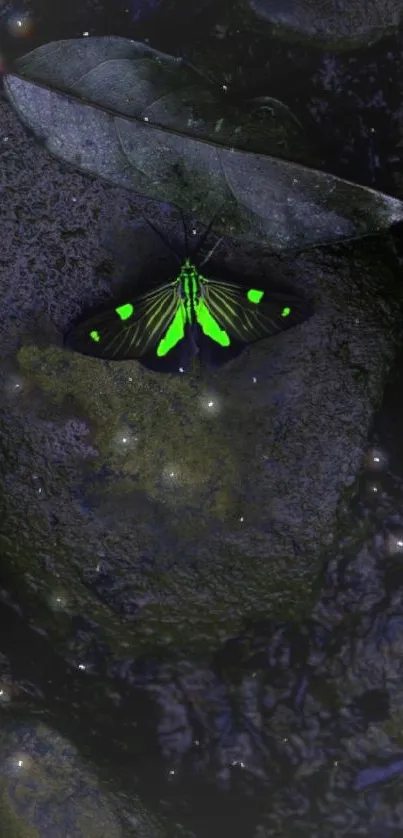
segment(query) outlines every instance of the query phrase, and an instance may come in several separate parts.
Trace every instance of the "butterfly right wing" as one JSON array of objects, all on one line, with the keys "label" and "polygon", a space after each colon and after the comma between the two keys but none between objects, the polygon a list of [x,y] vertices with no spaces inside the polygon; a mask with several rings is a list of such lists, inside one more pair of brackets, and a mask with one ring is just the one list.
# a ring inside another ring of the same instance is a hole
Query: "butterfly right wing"
[{"label": "butterfly right wing", "polygon": [[294,291],[268,289],[264,291],[214,279],[204,279],[203,292],[205,307],[203,313],[214,318],[215,324],[231,338],[245,345],[279,333],[300,324],[312,315],[312,304]]}]

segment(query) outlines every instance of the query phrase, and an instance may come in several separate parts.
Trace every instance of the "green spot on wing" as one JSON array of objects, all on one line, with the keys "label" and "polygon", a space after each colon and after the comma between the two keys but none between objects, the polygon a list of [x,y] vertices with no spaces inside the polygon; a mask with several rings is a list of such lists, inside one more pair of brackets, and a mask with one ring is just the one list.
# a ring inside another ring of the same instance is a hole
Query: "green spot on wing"
[{"label": "green spot on wing", "polygon": [[290,315],[291,311],[292,310],[288,307],[284,307],[282,310],[281,315],[283,317],[287,317]]},{"label": "green spot on wing", "polygon": [[197,322],[205,335],[213,340],[221,346],[230,346],[230,338],[227,332],[221,328],[217,320],[213,317],[204,301],[200,300],[197,305],[196,312],[196,316]]},{"label": "green spot on wing", "polygon": [[133,305],[131,303],[127,303],[120,306],[115,309],[116,314],[119,316],[121,320],[126,320],[128,319],[133,315],[134,309]]},{"label": "green spot on wing", "polygon": [[100,340],[100,335],[98,331],[96,330],[92,330],[90,333],[90,338],[95,342],[99,342]]},{"label": "green spot on wing", "polygon": [[161,339],[156,350],[158,356],[165,356],[184,336],[184,327],[186,316],[185,305],[182,303],[178,309],[173,320],[169,326],[165,334]]},{"label": "green spot on wing", "polygon": [[260,302],[264,295],[264,292],[260,290],[253,289],[249,289],[247,292],[247,297],[250,302],[257,304]]}]

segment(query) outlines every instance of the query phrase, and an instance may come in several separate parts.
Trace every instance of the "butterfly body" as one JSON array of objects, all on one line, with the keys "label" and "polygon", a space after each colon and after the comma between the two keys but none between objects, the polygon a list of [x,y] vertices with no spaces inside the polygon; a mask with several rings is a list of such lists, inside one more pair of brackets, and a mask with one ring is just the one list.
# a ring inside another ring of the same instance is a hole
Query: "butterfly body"
[{"label": "butterfly body", "polygon": [[247,344],[275,334],[307,319],[311,312],[309,304],[293,291],[271,291],[219,280],[204,275],[187,256],[174,279],[136,296],[120,305],[94,315],[75,326],[66,339],[66,345],[78,352],[109,360],[126,360],[137,359],[145,366],[156,371],[185,372],[191,365],[194,356],[198,355],[201,363],[217,366],[238,355]]}]

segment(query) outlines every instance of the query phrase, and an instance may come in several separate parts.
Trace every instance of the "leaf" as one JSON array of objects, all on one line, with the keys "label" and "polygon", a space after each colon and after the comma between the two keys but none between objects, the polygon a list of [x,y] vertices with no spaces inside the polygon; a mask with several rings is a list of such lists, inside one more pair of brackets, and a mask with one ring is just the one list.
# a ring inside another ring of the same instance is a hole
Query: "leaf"
[{"label": "leaf", "polygon": [[227,100],[220,87],[216,89],[182,61],[158,52],[145,45],[115,36],[55,42],[42,46],[16,61],[16,72],[5,75],[4,85],[9,100],[22,120],[40,137],[50,152],[80,170],[160,201],[173,203],[206,224],[221,210],[214,224],[216,232],[266,243],[275,251],[301,249],[339,240],[366,236],[403,219],[403,203],[397,199],[280,157],[303,155],[300,127],[286,106],[269,98],[249,103],[249,114]]},{"label": "leaf", "polygon": [[40,47],[19,59],[15,66],[18,74],[26,79],[51,88],[55,92],[64,93],[101,107],[115,115],[124,116],[131,120],[147,121],[156,126],[201,139],[239,148],[247,147],[249,151],[265,151],[276,156],[307,157],[302,127],[286,105],[270,97],[261,97],[243,102],[230,102],[222,87],[215,85],[195,68],[182,60],[155,50],[145,44],[118,37],[95,37],[54,42]]},{"label": "leaf", "polygon": [[319,43],[335,49],[350,49],[356,45],[368,45],[384,37],[397,31],[402,18],[403,8],[402,0],[338,0],[329,0],[325,3],[319,3],[315,0],[295,0],[291,3],[286,3],[282,0],[241,0],[241,6],[250,13],[255,12],[261,28],[267,23],[276,33],[289,38],[309,38],[311,43]]}]

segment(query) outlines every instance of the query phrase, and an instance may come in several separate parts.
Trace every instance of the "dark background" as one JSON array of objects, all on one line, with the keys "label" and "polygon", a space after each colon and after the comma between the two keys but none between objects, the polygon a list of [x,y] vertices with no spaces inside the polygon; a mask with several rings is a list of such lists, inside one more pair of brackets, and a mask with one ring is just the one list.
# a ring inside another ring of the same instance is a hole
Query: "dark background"
[{"label": "dark background", "polygon": [[[357,533],[365,521],[365,536],[382,568],[382,590],[374,606],[357,567],[359,544],[348,535],[327,568],[320,605],[310,621],[296,627],[268,622],[247,627],[243,636],[232,640],[211,663],[214,673],[226,684],[226,699],[207,737],[209,748],[203,759],[191,758],[188,774],[184,765],[178,782],[169,775],[158,732],[158,711],[147,690],[161,662],[141,659],[116,672],[102,647],[94,653],[99,656],[97,673],[83,681],[28,623],[28,615],[13,607],[8,590],[3,590],[0,626],[0,650],[12,664],[14,682],[31,702],[46,703],[48,719],[79,743],[82,753],[95,758],[102,778],[108,778],[111,763],[116,783],[130,794],[133,771],[137,777],[137,791],[155,807],[192,828],[198,838],[221,836],[224,829],[234,836],[251,837],[274,792],[289,814],[290,835],[312,835],[304,807],[314,821],[321,794],[316,782],[305,781],[303,788],[295,781],[295,763],[285,747],[282,751],[270,738],[259,742],[263,760],[272,763],[271,781],[244,779],[241,765],[234,765],[230,789],[221,787],[218,772],[220,741],[228,741],[239,725],[248,724],[235,698],[231,708],[231,691],[242,677],[261,671],[265,713],[271,715],[270,690],[274,708],[280,701],[296,722],[303,714],[303,702],[307,697],[323,706],[317,717],[322,734],[318,749],[327,748],[336,761],[343,752],[341,741],[358,728],[388,717],[389,700],[386,690],[368,688],[354,705],[340,706],[340,700],[325,699],[326,685],[310,677],[310,655],[316,654],[344,666],[349,648],[368,641],[376,645],[403,625],[403,577],[399,558],[393,563],[384,561],[384,535],[399,530],[403,498],[403,381],[403,355],[398,356],[370,441],[389,463],[378,476],[382,490],[375,502],[368,491],[370,479],[364,469],[352,515]],[[401,84],[403,61],[403,32],[374,44],[338,54],[301,43],[263,42],[255,32],[253,37],[228,25],[225,40],[214,37],[217,21],[231,19],[231,4],[217,0],[169,0],[57,1],[35,0],[19,4],[3,3],[0,9],[0,38],[3,69],[10,67],[12,59],[47,41],[90,35],[118,35],[148,41],[152,47],[194,61],[217,50],[223,75],[212,72],[218,83],[228,82],[231,96],[270,95],[286,102],[301,122],[321,156],[323,168],[340,176],[403,198]],[[103,707],[101,683],[117,684],[124,701],[111,718],[109,699]],[[333,613],[343,608],[349,619],[334,630],[320,626],[320,615]],[[401,835],[401,820],[396,816],[395,828],[380,821],[378,836]],[[141,727],[141,747],[137,753],[130,736],[134,719]],[[190,715],[195,737],[203,738],[205,720]],[[367,823],[364,810],[361,821],[339,835],[359,835]],[[377,766],[370,789],[385,780],[385,766]],[[353,769],[345,785],[346,805],[356,778]],[[402,249],[400,228],[392,231],[398,257]],[[70,712],[73,698],[80,702],[80,713]],[[385,793],[394,809],[393,788]],[[128,739],[127,753],[122,753],[121,741]],[[85,622],[75,628],[85,636]],[[400,281],[399,264],[396,260],[396,281]]]}]

